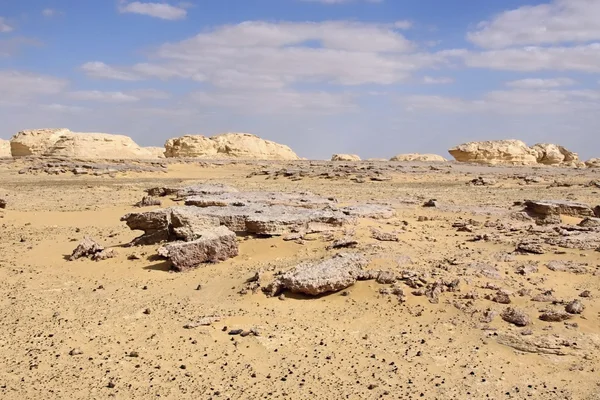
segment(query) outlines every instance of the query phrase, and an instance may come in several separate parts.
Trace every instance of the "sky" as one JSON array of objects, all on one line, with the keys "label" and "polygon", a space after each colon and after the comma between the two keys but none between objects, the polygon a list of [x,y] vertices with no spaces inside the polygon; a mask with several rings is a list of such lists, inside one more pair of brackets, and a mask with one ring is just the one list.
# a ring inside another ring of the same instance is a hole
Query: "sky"
[{"label": "sky", "polygon": [[600,0],[493,1],[473,0],[194,0],[182,1],[81,0],[0,0],[0,138],[8,139],[22,129],[67,128],[79,132],[101,132],[127,135],[143,146],[162,146],[168,138],[190,134],[212,135],[227,132],[247,132],[288,145],[304,158],[323,159],[334,153],[354,153],[366,158],[416,152],[446,155],[450,147],[468,141],[517,138],[531,145],[542,142],[557,143],[579,153],[583,160],[600,155]]}]

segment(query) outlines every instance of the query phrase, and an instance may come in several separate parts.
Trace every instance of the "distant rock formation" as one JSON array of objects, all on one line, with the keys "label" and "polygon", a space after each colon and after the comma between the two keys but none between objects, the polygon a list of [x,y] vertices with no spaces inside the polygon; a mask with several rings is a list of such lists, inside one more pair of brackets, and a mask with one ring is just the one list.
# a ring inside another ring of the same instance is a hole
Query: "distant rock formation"
[{"label": "distant rock formation", "polygon": [[600,168],[600,158],[593,158],[585,162],[585,165],[590,168]]},{"label": "distant rock formation", "polygon": [[449,150],[449,152],[458,162],[470,162],[493,165],[497,164],[518,165],[550,165],[559,166],[580,167],[584,165],[579,159],[577,153],[572,152],[561,146],[553,144],[542,143],[529,147],[523,142],[519,140],[499,140],[491,141],[471,142],[459,145]]},{"label": "distant rock formation", "polygon": [[196,157],[209,159],[212,158],[230,158],[264,160],[297,160],[300,158],[287,146],[263,139],[255,135],[244,133],[226,133],[211,137],[207,137],[200,135],[188,135],[176,138],[169,139],[165,144],[165,156],[169,158],[176,157]]},{"label": "distant rock formation", "polygon": [[443,162],[448,161],[444,157],[434,154],[426,154],[410,153],[408,154],[399,154],[391,158],[390,161],[396,161],[409,162],[413,161],[424,162]]},{"label": "distant rock formation", "polygon": [[352,154],[335,154],[331,156],[331,161],[339,161],[352,162],[361,161],[361,159],[358,155]]},{"label": "distant rock formation", "polygon": [[449,150],[449,152],[458,162],[471,162],[487,164],[533,165],[537,164],[537,153],[520,140],[500,140],[494,141],[471,142],[459,145]]},{"label": "distant rock formation", "polygon": [[87,159],[132,159],[155,158],[152,152],[139,146],[130,138],[126,136],[101,133],[82,133],[72,132],[67,129],[41,129],[22,131],[16,134],[10,141],[12,157],[35,156],[48,156]]},{"label": "distant rock formation", "polygon": [[153,157],[158,158],[165,158],[165,148],[163,147],[155,147],[151,146],[153,147],[143,147],[143,149],[149,152]]},{"label": "distant rock formation", "polygon": [[7,140],[0,139],[0,157],[11,157],[10,142]]},{"label": "distant rock formation", "polygon": [[560,165],[577,167],[583,164],[579,159],[578,154],[570,151],[563,147],[555,144],[540,143],[533,146],[532,148],[537,154],[537,159],[538,163],[546,165]]}]

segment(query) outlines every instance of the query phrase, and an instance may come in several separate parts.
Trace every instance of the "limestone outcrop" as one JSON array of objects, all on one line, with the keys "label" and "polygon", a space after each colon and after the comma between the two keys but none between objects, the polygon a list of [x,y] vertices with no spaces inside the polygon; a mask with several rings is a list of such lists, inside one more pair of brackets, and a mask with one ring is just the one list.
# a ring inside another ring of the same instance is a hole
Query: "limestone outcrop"
[{"label": "limestone outcrop", "polygon": [[498,164],[521,165],[535,165],[538,163],[537,158],[537,152],[529,147],[523,142],[519,140],[499,140],[495,141],[491,141],[471,142],[459,145],[449,150],[449,153],[459,162],[470,162],[493,165]]},{"label": "limestone outcrop", "polygon": [[140,159],[155,158],[152,152],[139,146],[130,138],[126,136],[101,133],[82,133],[72,132],[67,129],[41,129],[22,131],[16,134],[10,141],[12,157],[33,156],[45,156],[90,159]]},{"label": "limestone outcrop", "polygon": [[539,143],[529,148],[522,140],[506,140],[471,142],[459,145],[449,150],[449,152],[458,162],[469,162],[493,165],[499,164],[514,165],[544,165],[574,167],[582,167],[586,165],[579,160],[578,154],[571,151],[560,145],[545,143]]},{"label": "limestone outcrop", "polygon": [[557,145],[555,144],[541,143],[533,146],[532,148],[537,154],[537,162],[546,165],[560,165],[577,167],[583,164],[579,159],[578,154],[570,151],[562,146]]},{"label": "limestone outcrop", "polygon": [[354,162],[361,161],[361,159],[358,155],[352,154],[335,154],[331,156],[331,161],[335,161]]},{"label": "limestone outcrop", "polygon": [[399,154],[391,158],[390,161],[405,162],[411,162],[415,161],[420,162],[443,162],[448,161],[443,157],[436,154],[427,154],[411,153],[406,154]]},{"label": "limestone outcrop", "polygon": [[150,153],[150,155],[154,158],[165,158],[164,151],[165,153],[165,148],[163,147],[155,147],[151,146],[153,147],[143,147],[143,149]]},{"label": "limestone outcrop", "polygon": [[287,146],[263,139],[255,135],[244,133],[226,133],[211,137],[207,137],[200,135],[188,135],[176,138],[169,139],[165,144],[165,156],[169,158],[174,157],[196,157],[209,159],[213,158],[217,159],[224,158],[263,160],[297,160],[300,158]]},{"label": "limestone outcrop", "polygon": [[590,168],[600,168],[600,158],[593,158],[585,162],[585,165]]},{"label": "limestone outcrop", "polygon": [[11,155],[10,142],[7,140],[0,139],[0,157],[11,157]]}]

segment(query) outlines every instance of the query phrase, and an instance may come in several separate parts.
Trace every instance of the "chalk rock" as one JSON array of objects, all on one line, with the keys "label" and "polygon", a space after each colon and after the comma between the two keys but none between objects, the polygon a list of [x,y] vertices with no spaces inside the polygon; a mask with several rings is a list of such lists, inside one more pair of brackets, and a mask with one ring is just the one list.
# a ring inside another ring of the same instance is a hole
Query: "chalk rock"
[{"label": "chalk rock", "polygon": [[558,200],[542,200],[538,201],[532,200],[527,200],[525,203],[525,211],[530,215],[548,216],[553,215],[565,215],[584,218],[585,217],[594,217],[594,212],[590,206],[586,204],[568,201]]},{"label": "chalk rock", "polygon": [[585,165],[590,168],[600,168],[600,158],[593,158],[585,162]]},{"label": "chalk rock", "polygon": [[447,160],[443,157],[439,155],[433,154],[427,154],[409,153],[407,154],[399,154],[391,158],[390,161],[401,162],[446,162]]},{"label": "chalk rock", "polygon": [[361,161],[361,159],[358,155],[352,154],[335,154],[331,156],[331,161],[335,161],[354,162]]},{"label": "chalk rock", "polygon": [[577,153],[572,152],[561,146],[554,144],[541,143],[533,146],[530,148],[537,153],[537,162],[541,164],[548,165],[577,166],[581,166],[582,162],[580,161]]},{"label": "chalk rock", "polygon": [[170,139],[165,143],[165,157],[172,157],[227,158],[270,160],[297,160],[300,158],[287,146],[270,141],[262,139],[255,135],[244,133],[227,133],[208,138],[201,135],[188,135],[176,138]]},{"label": "chalk rock", "polygon": [[142,149],[149,153],[151,157],[156,158],[165,158],[165,148],[163,147],[143,147]]},{"label": "chalk rock", "polygon": [[198,238],[189,242],[185,242],[168,244],[161,248],[158,252],[169,259],[172,263],[175,271],[181,272],[196,268],[204,263],[214,263],[234,257],[238,255],[238,243],[235,233],[223,226],[220,226],[197,232]]},{"label": "chalk rock", "polygon": [[138,159],[154,157],[151,152],[138,146],[132,139],[126,136],[101,133],[82,133],[72,132],[67,129],[39,129],[22,131],[16,134],[11,140],[11,152],[13,157],[30,156],[40,156],[69,157],[85,159]]},{"label": "chalk rock", "polygon": [[459,145],[449,150],[449,152],[458,162],[471,162],[485,164],[533,165],[537,164],[537,152],[528,147],[525,143],[519,140],[498,140],[496,141],[491,141],[471,142]]},{"label": "chalk rock", "polygon": [[11,152],[10,141],[6,140],[0,139],[0,157],[10,157],[12,156]]},{"label": "chalk rock", "polygon": [[366,259],[360,254],[343,253],[326,260],[315,263],[306,263],[300,264],[291,270],[279,277],[278,284],[280,289],[286,289],[296,293],[301,293],[314,296],[330,292],[335,292],[346,288],[354,284],[363,269],[368,263]]}]

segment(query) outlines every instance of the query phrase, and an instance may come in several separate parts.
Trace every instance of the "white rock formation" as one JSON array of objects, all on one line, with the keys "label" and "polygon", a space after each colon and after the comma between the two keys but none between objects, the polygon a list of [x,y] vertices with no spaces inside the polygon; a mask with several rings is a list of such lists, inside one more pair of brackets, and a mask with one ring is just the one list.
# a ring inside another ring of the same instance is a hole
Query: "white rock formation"
[{"label": "white rock formation", "polygon": [[0,157],[11,157],[10,142],[7,140],[0,139]]},{"label": "white rock formation", "polygon": [[331,161],[337,161],[354,162],[361,161],[361,159],[358,155],[352,154],[335,154],[331,156]]},{"label": "white rock formation", "polygon": [[533,146],[532,148],[537,154],[537,159],[538,163],[546,165],[582,166],[582,162],[580,161],[577,153],[572,152],[561,146],[554,144],[541,143]]},{"label": "white rock formation", "polygon": [[143,147],[142,149],[146,150],[147,151],[155,158],[165,158],[164,152],[165,154],[165,148],[163,147],[156,147],[152,146],[150,147]]},{"label": "white rock formation", "polygon": [[398,161],[409,162],[413,161],[426,162],[443,162],[448,161],[444,157],[434,154],[426,154],[410,153],[408,154],[399,154],[391,158],[390,161]]},{"label": "white rock formation", "polygon": [[600,158],[593,158],[585,162],[585,165],[590,168],[600,168]]},{"label": "white rock formation", "polygon": [[165,157],[199,157],[208,159],[213,158],[232,158],[266,160],[297,160],[300,158],[287,146],[270,141],[262,139],[255,135],[244,133],[226,133],[211,137],[207,137],[200,135],[188,135],[176,138],[170,139],[165,143]]},{"label": "white rock formation", "polygon": [[18,132],[11,140],[11,152],[13,157],[30,156],[43,156],[66,157],[85,159],[132,159],[155,158],[152,152],[139,146],[130,138],[126,136],[101,133],[82,133],[72,132],[67,129],[42,129]]},{"label": "white rock formation", "polygon": [[537,157],[538,155],[536,151],[530,148],[523,142],[519,140],[499,140],[493,141],[471,142],[459,145],[449,150],[449,152],[458,162],[470,162],[493,165],[498,164],[521,165],[536,165],[538,162]]}]

